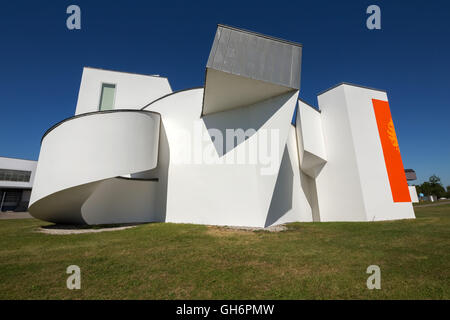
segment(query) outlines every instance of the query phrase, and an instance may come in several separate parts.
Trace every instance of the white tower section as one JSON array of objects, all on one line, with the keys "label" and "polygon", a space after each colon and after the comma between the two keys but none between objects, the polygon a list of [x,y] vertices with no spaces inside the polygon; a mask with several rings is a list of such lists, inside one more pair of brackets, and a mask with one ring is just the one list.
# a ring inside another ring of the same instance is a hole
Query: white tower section
[{"label": "white tower section", "polygon": [[[318,98],[321,115],[324,140],[326,146],[327,162],[316,178],[316,184],[320,215],[320,221],[366,221],[415,218],[411,202],[394,202],[393,195],[387,171],[388,160],[384,156],[375,114],[373,99],[388,102],[386,92],[347,84],[341,84],[319,95]],[[404,183],[407,189],[406,177]]]},{"label": "white tower section", "polygon": [[102,98],[104,98],[105,85],[110,95],[108,103],[104,107],[105,110],[118,109],[140,109],[149,103],[159,98],[172,92],[168,79],[163,77],[122,72],[85,67],[83,71],[76,109],[75,115],[102,110]]}]

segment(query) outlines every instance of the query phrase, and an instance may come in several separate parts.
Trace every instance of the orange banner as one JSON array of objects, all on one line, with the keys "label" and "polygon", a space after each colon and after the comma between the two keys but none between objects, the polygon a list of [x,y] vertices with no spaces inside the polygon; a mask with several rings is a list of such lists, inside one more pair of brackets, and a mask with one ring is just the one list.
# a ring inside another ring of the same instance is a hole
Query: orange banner
[{"label": "orange banner", "polygon": [[389,104],[387,101],[372,99],[376,119],[386,167],[394,203],[395,202],[411,202],[410,195],[406,178],[400,152],[395,130],[390,111]]}]

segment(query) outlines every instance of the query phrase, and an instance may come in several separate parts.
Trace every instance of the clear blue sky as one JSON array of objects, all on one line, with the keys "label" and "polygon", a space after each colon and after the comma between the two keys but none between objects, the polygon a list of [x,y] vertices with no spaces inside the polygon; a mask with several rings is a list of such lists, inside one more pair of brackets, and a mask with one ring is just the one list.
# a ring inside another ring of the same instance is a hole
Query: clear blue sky
[{"label": "clear blue sky", "polygon": [[[88,66],[140,73],[167,75],[174,90],[203,85],[205,66],[218,22],[303,43],[303,55],[300,96],[312,105],[317,105],[316,93],[344,81],[387,90],[405,168],[415,168],[420,183],[434,173],[440,176],[445,186],[450,184],[450,1],[243,1],[91,1],[1,1],[0,13],[0,156],[38,159],[41,135],[53,124],[74,114],[82,68]],[[81,31],[69,31],[66,27],[66,7],[75,3],[81,7]],[[366,9],[372,3],[381,7],[381,30],[370,31],[365,27]]]}]

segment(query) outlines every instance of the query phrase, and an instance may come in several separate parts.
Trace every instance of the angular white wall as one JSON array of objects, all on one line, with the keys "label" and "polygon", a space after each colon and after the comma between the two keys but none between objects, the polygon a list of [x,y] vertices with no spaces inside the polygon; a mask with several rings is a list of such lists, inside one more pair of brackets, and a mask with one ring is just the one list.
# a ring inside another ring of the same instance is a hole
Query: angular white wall
[{"label": "angular white wall", "polygon": [[[155,102],[145,109],[161,113],[163,127],[167,135],[168,147],[170,153],[167,157],[169,167],[168,172],[167,206],[166,221],[173,222],[225,225],[240,225],[260,227],[290,221],[312,221],[311,210],[302,189],[299,177],[295,130],[290,123],[297,97],[297,92],[281,95],[253,105],[200,117],[202,107],[203,89],[195,89],[177,93]],[[267,156],[273,157],[273,162],[265,164],[234,163],[229,159],[237,159],[239,153],[245,151],[258,150],[262,134],[271,130],[277,131],[277,150],[270,150]],[[225,136],[225,130],[235,128],[257,128],[256,133],[238,145],[230,149],[219,148],[211,139],[207,129],[219,130]],[[265,171],[274,170],[269,175],[260,174]],[[196,159],[199,149],[201,157]],[[208,153],[209,157],[201,158]]]},{"label": "angular white wall", "polygon": [[373,106],[372,99],[387,101],[386,92],[346,84],[342,84],[321,94],[318,98],[322,121],[325,144],[327,148],[327,162],[316,179],[316,183],[321,221],[365,221],[414,218],[414,213],[411,202],[394,202],[391,190]]},{"label": "angular white wall", "polygon": [[415,186],[410,186],[408,187],[409,189],[411,200],[412,203],[418,203],[419,201],[416,188]]},{"label": "angular white wall", "polygon": [[314,178],[318,175],[321,169],[326,162],[326,149],[324,141],[321,117],[320,111],[300,100],[298,102],[298,110],[296,116],[296,127],[298,143],[299,145],[298,150],[300,161],[300,165],[303,171],[311,177]]}]

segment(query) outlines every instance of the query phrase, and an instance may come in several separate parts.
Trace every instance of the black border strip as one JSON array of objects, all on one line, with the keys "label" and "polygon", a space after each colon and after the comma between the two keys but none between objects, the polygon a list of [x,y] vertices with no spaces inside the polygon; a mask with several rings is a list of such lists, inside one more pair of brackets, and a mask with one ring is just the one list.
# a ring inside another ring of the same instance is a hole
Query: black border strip
[{"label": "black border strip", "polygon": [[158,182],[159,180],[159,178],[150,178],[146,179],[136,178],[131,178],[119,176],[118,176],[114,178],[127,180],[134,181],[153,181]]},{"label": "black border strip", "polygon": [[[442,315],[448,310],[449,300],[356,300],[295,300],[200,300],[78,300],[53,300],[4,300],[0,302],[3,312],[10,310],[15,314],[27,316],[31,309],[45,308],[49,310],[60,308],[71,311],[73,315],[81,318],[86,316],[86,312],[99,317],[109,314],[125,318],[130,316],[130,308],[138,313],[140,309],[144,313],[151,309],[155,314],[161,314],[170,319],[201,319],[206,316],[202,314],[185,313],[187,309],[198,308],[209,308],[208,319],[288,319],[300,309],[305,313],[313,313],[319,317],[326,317],[340,315],[352,319],[356,319],[358,315],[348,317],[349,310],[362,309],[370,310],[373,319],[386,317],[386,310],[389,309],[390,314],[403,318],[416,315],[424,310],[442,310]],[[253,305],[257,307],[262,305],[273,305],[273,311],[254,313]],[[252,307],[250,312],[246,312],[246,306]],[[298,299],[302,298],[301,294]]]}]

